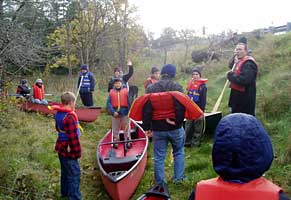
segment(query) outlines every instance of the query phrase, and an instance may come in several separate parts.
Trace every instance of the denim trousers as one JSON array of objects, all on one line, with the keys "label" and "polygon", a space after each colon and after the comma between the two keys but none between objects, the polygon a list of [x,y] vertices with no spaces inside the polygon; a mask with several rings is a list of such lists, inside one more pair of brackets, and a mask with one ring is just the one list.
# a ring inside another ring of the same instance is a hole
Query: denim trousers
[{"label": "denim trousers", "polygon": [[64,197],[68,197],[69,200],[81,200],[82,198],[80,190],[80,175],[81,175],[79,162],[78,159],[75,159],[65,158],[59,155],[59,158],[61,166],[61,195]]},{"label": "denim trousers", "polygon": [[181,128],[173,130],[167,131],[153,131],[153,138],[154,160],[154,172],[155,180],[157,184],[161,184],[163,182],[167,182],[165,181],[164,168],[164,163],[167,151],[168,146],[168,142],[170,142],[172,146],[173,151],[174,163],[174,174],[173,181],[178,181],[184,178],[185,163],[184,152],[185,133],[183,128],[181,126]]}]

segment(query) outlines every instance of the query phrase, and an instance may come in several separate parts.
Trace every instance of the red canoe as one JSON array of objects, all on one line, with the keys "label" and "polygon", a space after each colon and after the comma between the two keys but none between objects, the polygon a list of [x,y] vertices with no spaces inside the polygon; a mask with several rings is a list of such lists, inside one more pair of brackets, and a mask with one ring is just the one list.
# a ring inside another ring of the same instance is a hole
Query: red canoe
[{"label": "red canoe", "polygon": [[[101,107],[77,107],[76,109],[76,113],[78,117],[79,121],[86,122],[91,122],[95,121],[98,117],[100,113],[101,109]],[[37,104],[30,102],[23,102],[20,106],[21,110],[28,111],[37,112],[49,115],[50,114],[55,114],[56,112],[56,110],[52,110],[48,108],[48,106],[57,105],[61,105],[60,103],[54,102],[49,102],[49,105]]]},{"label": "red canoe", "polygon": [[[122,139],[117,142],[112,142],[112,133],[110,129],[99,143],[96,154],[97,154],[97,161],[100,171],[101,178],[106,189],[109,194],[113,200],[128,200],[132,196],[136,189],[143,175],[145,169],[147,158],[147,154],[148,140],[144,133],[142,129],[139,125],[132,122],[130,133],[131,133],[131,139],[126,141]],[[127,148],[127,142],[130,141],[132,145],[132,148]],[[118,147],[113,149],[112,145],[113,143],[117,143]]]}]

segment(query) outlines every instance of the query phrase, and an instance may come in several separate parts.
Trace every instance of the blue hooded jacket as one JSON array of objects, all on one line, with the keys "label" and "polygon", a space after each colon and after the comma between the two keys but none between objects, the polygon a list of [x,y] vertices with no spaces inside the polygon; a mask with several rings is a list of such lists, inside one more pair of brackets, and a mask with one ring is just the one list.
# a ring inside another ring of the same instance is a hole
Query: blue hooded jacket
[{"label": "blue hooded jacket", "polygon": [[272,144],[267,132],[260,122],[254,117],[250,115],[241,113],[234,113],[236,114],[231,114],[223,118],[217,126],[212,153],[213,166],[216,172],[221,176],[224,181],[228,181],[240,183],[245,183],[260,177],[269,169],[273,160],[273,149]]}]

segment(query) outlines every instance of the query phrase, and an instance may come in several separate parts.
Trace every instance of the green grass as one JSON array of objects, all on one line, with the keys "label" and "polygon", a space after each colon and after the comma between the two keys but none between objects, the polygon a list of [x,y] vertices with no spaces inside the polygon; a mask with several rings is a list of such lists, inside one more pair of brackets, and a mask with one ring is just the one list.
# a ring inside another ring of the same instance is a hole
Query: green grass
[{"label": "green grass", "polygon": [[[54,151],[54,146],[57,135],[54,129],[54,121],[52,117],[48,117],[33,113],[19,112],[13,103],[5,100],[0,100],[0,199],[60,199],[59,192],[60,165],[57,155]],[[282,187],[287,194],[291,195],[291,130],[291,80],[290,70],[291,66],[290,56],[291,34],[286,34],[282,36],[276,36],[252,42],[255,46],[254,54],[260,66],[257,88],[257,117],[263,123],[271,137],[274,146],[275,156],[271,169],[266,173],[266,177]],[[96,161],[96,146],[111,125],[111,118],[103,109],[101,114],[96,122],[82,125],[85,131],[81,138],[83,153],[80,162],[82,170],[81,181],[81,188],[83,199],[90,200],[100,199],[105,200],[110,199],[101,181]],[[177,185],[170,182],[173,175],[173,165],[168,154],[165,166],[165,173],[172,199],[187,199],[198,181],[217,176],[212,167],[211,153],[212,143],[212,136],[205,135],[200,148],[185,148],[185,155],[186,166],[185,173],[188,178],[183,184]],[[203,72],[204,77],[209,78],[208,87],[207,106],[206,110],[210,112],[218,97],[225,82],[225,74],[228,69],[226,58],[218,63],[213,63],[206,66]],[[44,78],[47,93],[52,93],[56,96],[48,97],[52,100],[58,100],[61,93],[66,90],[76,91],[77,76],[71,79],[56,76]],[[154,184],[152,145],[148,147],[148,159],[144,175],[132,199],[135,199]],[[98,106],[104,107],[107,95],[106,89],[99,89],[106,86],[103,79],[98,85],[94,95],[94,100]],[[136,81],[142,94],[144,90],[142,86],[143,82],[139,77],[145,76],[146,71],[137,69],[133,78],[132,82]],[[230,113],[227,104],[229,90],[227,90],[222,101],[220,108],[224,115]],[[185,86],[189,75],[178,74],[179,82]],[[36,76],[28,80],[35,80]],[[14,91],[11,85],[10,91]]]}]

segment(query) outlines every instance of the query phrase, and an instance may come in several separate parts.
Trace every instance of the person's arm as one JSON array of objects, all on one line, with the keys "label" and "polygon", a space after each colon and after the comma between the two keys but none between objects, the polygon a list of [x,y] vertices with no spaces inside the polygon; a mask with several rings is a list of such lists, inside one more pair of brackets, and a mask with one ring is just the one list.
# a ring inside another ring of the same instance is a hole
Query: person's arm
[{"label": "person's arm", "polygon": [[69,153],[71,157],[72,158],[76,159],[81,157],[81,146],[79,138],[77,133],[78,127],[76,120],[71,114],[68,114],[65,119],[64,122],[64,129],[68,138],[68,143],[70,151]]},{"label": "person's arm", "polygon": [[201,84],[200,97],[200,107],[203,112],[205,111],[206,103],[207,89],[205,84],[203,84],[202,86]]},{"label": "person's arm", "polygon": [[90,71],[90,91],[93,92],[95,88],[95,80],[93,75]]},{"label": "person's arm", "polygon": [[123,81],[126,83],[128,82],[128,81],[132,76],[134,71],[133,66],[134,65],[129,65],[128,68],[129,68],[129,72],[126,74],[122,76]]},{"label": "person's arm", "polygon": [[255,81],[257,73],[257,67],[255,63],[251,61],[247,61],[247,62],[243,64],[241,71],[242,72],[238,75],[234,74],[232,71],[228,72],[227,77],[229,81],[234,83],[238,85],[242,85],[245,86],[249,85]]},{"label": "person's arm", "polygon": [[112,107],[110,95],[109,97],[109,94],[107,98],[107,102],[106,106],[110,113],[113,115],[115,111],[116,110]]},{"label": "person's arm", "polygon": [[152,113],[152,105],[150,101],[149,100],[144,104],[143,111],[143,120],[142,118],[143,123],[142,126],[145,131],[147,131],[151,129]]},{"label": "person's arm", "polygon": [[175,118],[176,116],[175,123],[177,125],[179,125],[183,123],[185,114],[185,108],[180,102],[175,99],[174,98],[175,114]]},{"label": "person's arm", "polygon": [[111,78],[108,84],[108,92],[110,92],[110,91],[113,87],[113,79]]}]

